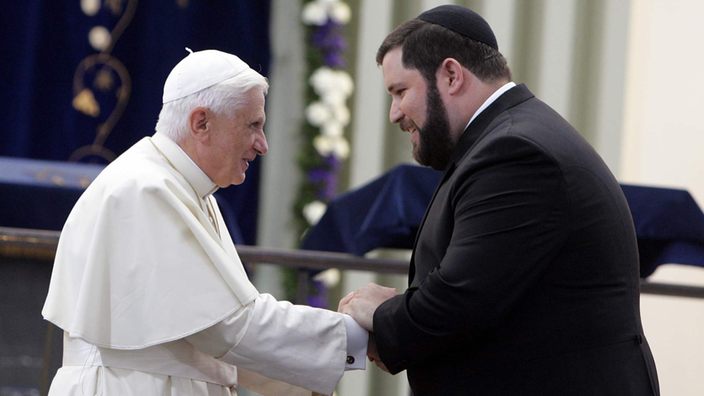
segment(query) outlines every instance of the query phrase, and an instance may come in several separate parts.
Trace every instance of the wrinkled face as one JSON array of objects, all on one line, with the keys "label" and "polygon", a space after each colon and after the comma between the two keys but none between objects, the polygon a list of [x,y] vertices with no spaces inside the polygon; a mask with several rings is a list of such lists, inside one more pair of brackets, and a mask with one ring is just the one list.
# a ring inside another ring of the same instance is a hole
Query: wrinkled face
[{"label": "wrinkled face", "polygon": [[242,106],[235,110],[233,115],[226,117],[222,115],[215,117],[212,121],[210,136],[208,159],[211,172],[206,172],[217,185],[223,188],[233,184],[238,185],[244,182],[249,163],[255,159],[257,155],[264,155],[269,150],[263,128],[266,117],[264,110],[265,102],[264,94],[259,89],[252,89],[246,94],[247,98]]},{"label": "wrinkled face", "polygon": [[428,85],[418,70],[405,68],[402,63],[402,49],[398,47],[388,52],[383,59],[382,69],[387,90],[392,98],[390,113],[390,121],[399,125],[403,131],[411,133],[411,141],[413,145],[413,158],[422,165],[429,166],[437,170],[443,170],[449,161],[454,147],[451,137],[449,119],[445,106],[436,87]]}]

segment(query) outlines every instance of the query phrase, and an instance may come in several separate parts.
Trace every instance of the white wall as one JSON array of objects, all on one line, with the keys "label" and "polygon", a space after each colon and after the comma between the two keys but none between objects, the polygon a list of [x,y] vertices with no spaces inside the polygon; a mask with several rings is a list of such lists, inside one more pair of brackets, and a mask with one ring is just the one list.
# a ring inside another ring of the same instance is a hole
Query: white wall
[{"label": "white wall", "polygon": [[639,0],[633,2],[629,64],[627,72],[627,96],[622,180],[628,182],[688,189],[701,206],[704,202],[704,128],[701,119],[704,106],[704,79],[701,74],[704,69],[704,48],[702,41],[704,34],[701,18],[704,13],[704,2],[692,0]]},{"label": "white wall", "polygon": [[[620,181],[628,183],[688,189],[702,207],[704,203],[704,127],[701,122],[704,85],[701,73],[704,68],[704,50],[701,39],[704,35],[701,17],[704,13],[704,2],[692,0],[633,0],[632,5],[624,123],[624,132]],[[651,345],[658,369],[662,395],[701,396],[704,392],[704,300],[687,299],[644,295],[640,301],[645,331]],[[704,286],[704,268],[667,265],[660,267],[649,280]]]},{"label": "white wall", "polygon": [[[657,365],[662,395],[691,396],[700,396],[704,394],[704,342],[702,338],[704,327],[704,300],[700,299],[670,297],[641,294],[641,305],[643,326]],[[649,277],[649,281],[704,286],[704,270],[698,267],[669,264],[660,266],[653,275]]]}]

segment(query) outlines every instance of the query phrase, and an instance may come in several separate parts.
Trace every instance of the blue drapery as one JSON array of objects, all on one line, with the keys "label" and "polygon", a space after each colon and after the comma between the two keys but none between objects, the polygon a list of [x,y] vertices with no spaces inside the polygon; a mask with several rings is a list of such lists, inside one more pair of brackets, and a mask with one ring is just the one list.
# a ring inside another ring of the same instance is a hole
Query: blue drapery
[{"label": "blue drapery", "polygon": [[[317,225],[311,228],[302,242],[303,249],[352,253],[360,256],[379,247],[411,249],[424,214],[443,173],[427,168],[409,165],[400,165],[368,184],[338,197],[329,204],[326,212]],[[659,265],[667,263],[685,264],[704,267],[704,213],[686,190],[627,185],[620,185],[630,207],[638,240],[641,278],[649,277]]]},{"label": "blue drapery", "polygon": [[[25,0],[6,2],[0,15],[0,37],[4,45],[0,73],[4,85],[0,93],[0,105],[6,115],[0,135],[0,156],[50,160],[106,163],[143,137],[153,133],[160,108],[164,82],[172,67],[187,55],[184,46],[196,50],[217,49],[236,54],[266,77],[270,58],[268,30],[270,4],[269,0],[167,0],[153,1],[121,0],[75,0],[69,1]],[[233,208],[246,243],[254,244],[258,195],[259,159],[248,170],[247,180],[243,185],[218,191],[218,200]]]}]

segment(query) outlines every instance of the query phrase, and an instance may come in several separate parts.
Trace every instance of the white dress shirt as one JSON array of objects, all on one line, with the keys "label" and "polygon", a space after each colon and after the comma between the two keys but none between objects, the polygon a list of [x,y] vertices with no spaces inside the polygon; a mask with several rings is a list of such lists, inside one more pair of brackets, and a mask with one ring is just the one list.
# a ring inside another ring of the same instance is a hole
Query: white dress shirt
[{"label": "white dress shirt", "polygon": [[504,93],[517,85],[513,82],[508,82],[501,87],[492,94],[477,110],[473,115],[465,128],[466,129],[477,116],[496,100]]}]

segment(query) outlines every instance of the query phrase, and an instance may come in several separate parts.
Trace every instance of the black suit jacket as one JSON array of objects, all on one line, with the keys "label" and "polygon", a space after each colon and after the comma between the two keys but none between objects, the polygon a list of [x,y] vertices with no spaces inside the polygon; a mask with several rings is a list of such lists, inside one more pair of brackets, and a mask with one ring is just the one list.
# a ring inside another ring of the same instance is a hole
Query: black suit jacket
[{"label": "black suit jacket", "polygon": [[536,98],[521,84],[503,94],[471,123],[462,135],[419,230],[410,265],[409,290],[379,306],[374,315],[374,329],[381,358],[393,374],[406,369],[414,395],[578,396],[583,395],[643,396],[660,394],[654,362],[642,330],[639,308],[639,266],[635,233],[629,208],[617,181],[592,147],[558,114]]}]

